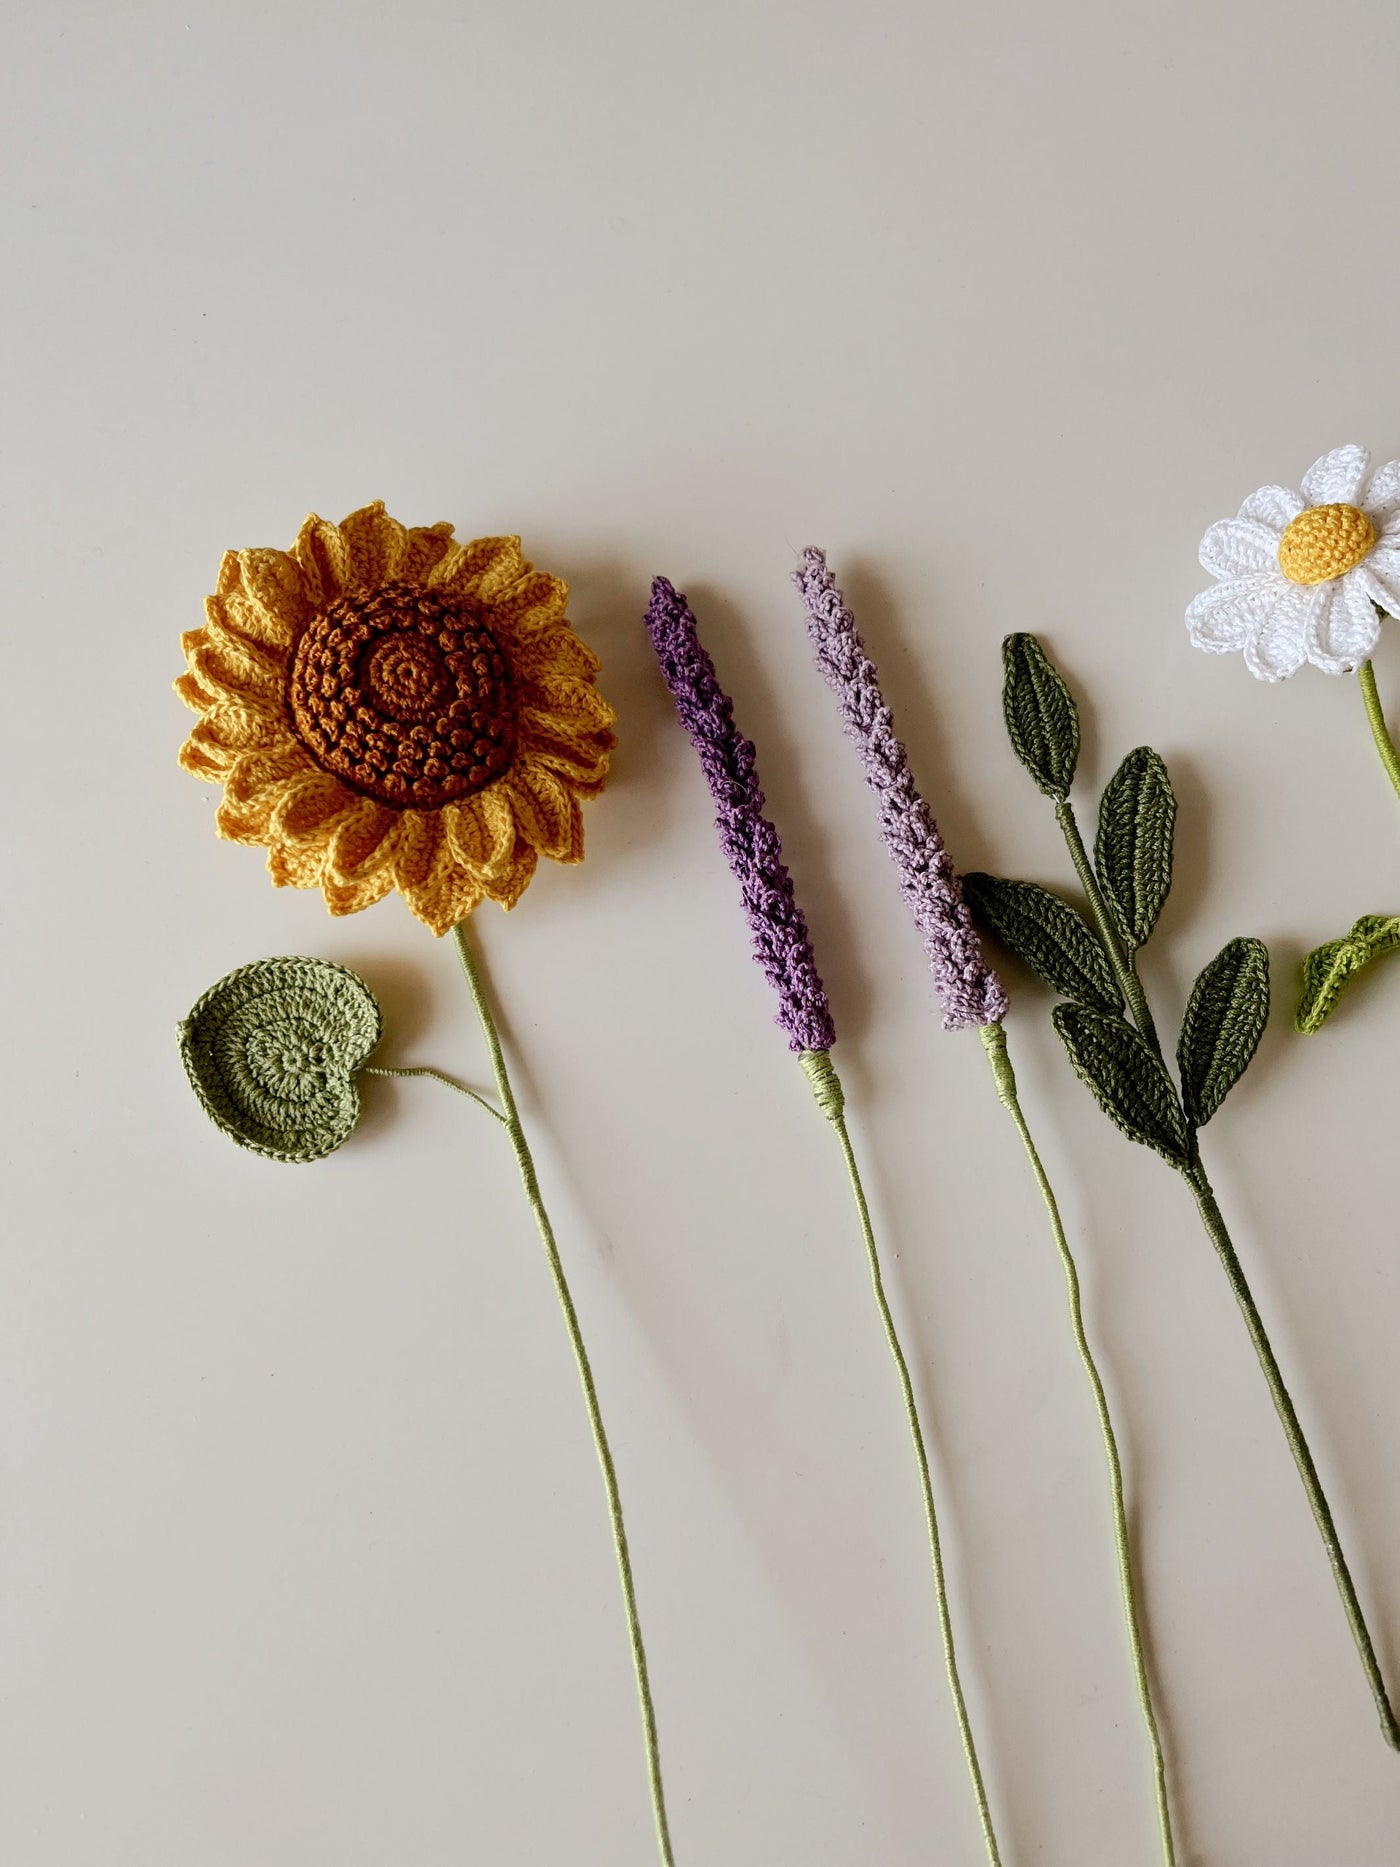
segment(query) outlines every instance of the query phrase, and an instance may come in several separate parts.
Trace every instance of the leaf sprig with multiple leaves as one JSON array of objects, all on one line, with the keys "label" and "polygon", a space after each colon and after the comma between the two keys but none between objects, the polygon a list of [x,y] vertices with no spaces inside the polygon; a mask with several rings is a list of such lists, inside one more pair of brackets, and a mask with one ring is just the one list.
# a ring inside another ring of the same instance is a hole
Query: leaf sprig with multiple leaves
[{"label": "leaf sprig with multiple leaves", "polygon": [[[1176,803],[1165,764],[1153,749],[1141,746],[1128,754],[1102,793],[1092,862],[1068,797],[1078,765],[1080,734],[1074,697],[1034,636],[1016,633],[1003,643],[1005,719],[1015,754],[1053,804],[1089,913],[1040,885],[973,873],[962,880],[975,916],[1061,997],[1052,1018],[1074,1070],[1123,1134],[1165,1157],[1189,1186],[1246,1324],[1326,1550],[1387,1743],[1400,1750],[1400,1728],[1314,1460],[1201,1158],[1199,1135],[1253,1060],[1269,1015],[1268,951],[1257,938],[1232,938],[1200,972],[1189,996],[1176,1048],[1177,1078],[1171,1074],[1137,971],[1136,956],[1156,927],[1171,886]],[[1322,1022],[1347,977],[1377,954],[1400,946],[1400,921],[1368,916],[1347,937],[1309,956],[1307,988],[1299,1016]]]},{"label": "leaf sprig with multiple leaves", "polygon": [[1153,1148],[1184,1173],[1198,1164],[1197,1132],[1212,1117],[1255,1055],[1269,1011],[1268,955],[1261,941],[1232,939],[1201,972],[1192,989],[1178,1043],[1179,1089],[1169,1070],[1136,973],[1135,955],[1150,940],[1168,896],[1172,879],[1176,801],[1164,761],[1150,746],[1131,750],[1107,784],[1100,800],[1092,866],[1068,800],[1078,764],[1079,724],[1074,697],[1034,636],[1017,633],[1003,643],[1005,717],[1013,748],[1042,791],[1052,798],[1090,907],[1090,918],[1057,893],[1035,884],[973,873],[963,881],[974,911],[990,931],[1063,999],[1052,1016],[1072,1065],[1112,1121],[1132,1139]]}]

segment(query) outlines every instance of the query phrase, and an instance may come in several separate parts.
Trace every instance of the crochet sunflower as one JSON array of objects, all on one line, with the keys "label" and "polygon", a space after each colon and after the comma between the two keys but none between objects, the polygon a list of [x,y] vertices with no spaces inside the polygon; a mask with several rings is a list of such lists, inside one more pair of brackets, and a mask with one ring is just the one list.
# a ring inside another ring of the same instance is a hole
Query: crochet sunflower
[{"label": "crochet sunflower", "polygon": [[175,690],[200,717],[179,755],[185,769],[225,788],[215,827],[229,841],[265,847],[274,884],[321,888],[331,914],[356,913],[397,888],[418,918],[440,936],[487,898],[512,908],[544,855],[565,863],[583,859],[582,801],[602,791],[614,742],[612,710],[595,689],[598,661],[566,619],[567,585],[527,564],[514,536],[457,542],[450,524],[405,528],[376,501],[336,524],[310,515],[289,552],[271,548],[226,552],[203,626],[181,639],[188,665]]}]

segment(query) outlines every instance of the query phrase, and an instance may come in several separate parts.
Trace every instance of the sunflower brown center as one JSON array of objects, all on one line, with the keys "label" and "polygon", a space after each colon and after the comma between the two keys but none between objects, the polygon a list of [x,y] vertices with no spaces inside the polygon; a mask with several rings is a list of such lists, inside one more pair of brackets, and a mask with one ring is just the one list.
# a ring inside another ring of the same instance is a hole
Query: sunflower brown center
[{"label": "sunflower brown center", "polygon": [[1284,530],[1278,548],[1278,561],[1284,576],[1293,583],[1310,586],[1337,579],[1360,563],[1376,544],[1376,532],[1370,517],[1355,505],[1337,503],[1308,508],[1296,516]]},{"label": "sunflower brown center", "polygon": [[396,581],[373,590],[348,593],[315,618],[297,644],[287,693],[294,730],[316,763],[357,792],[395,807],[432,809],[485,788],[509,768],[515,747],[515,704],[507,662],[489,626],[451,595]]}]

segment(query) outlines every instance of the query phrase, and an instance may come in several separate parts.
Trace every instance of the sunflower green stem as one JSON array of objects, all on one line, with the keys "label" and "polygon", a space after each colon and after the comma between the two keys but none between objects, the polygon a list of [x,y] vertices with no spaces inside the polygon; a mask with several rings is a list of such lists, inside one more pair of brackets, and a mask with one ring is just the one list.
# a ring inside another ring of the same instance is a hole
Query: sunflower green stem
[{"label": "sunflower green stem", "polygon": [[1064,1276],[1073,1338],[1089,1383],[1100,1429],[1108,1475],[1122,1610],[1142,1719],[1150,1753],[1163,1867],[1175,1867],[1175,1854],[1164,1757],[1141,1634],[1141,1616],[1135,1585],[1121,1461],[1104,1385],[1091,1348],[1084,1320],[1080,1280],[1055,1195],[1022,1108],[1002,1026],[998,1022],[978,1028],[999,1097],[1016,1127],[1045,1207]]},{"label": "sunflower green stem", "polygon": [[675,1867],[665,1799],[655,1712],[617,1475],[584,1338],[553,1231],[543,1200],[533,1159],[516,1104],[497,1027],[465,924],[459,921],[452,931],[485,1040],[507,1131],[543,1247],[573,1353],[604,1485],[638,1694],[656,1836],[663,1867]]},{"label": "sunflower green stem", "polygon": [[828,1051],[807,1049],[799,1053],[800,1064],[808,1078],[816,1102],[834,1130],[841,1151],[866,1252],[870,1280],[884,1335],[900,1386],[905,1416],[918,1470],[946,1675],[977,1811],[989,1867],[1001,1867],[1001,1857],[960,1674],[930,1464],[910,1370],[889,1301],[868,1204],[845,1119],[843,1090]]},{"label": "sunflower green stem", "polygon": [[1368,659],[1362,662],[1358,670],[1358,677],[1374,742],[1384,768],[1396,793],[1400,797],[1400,755],[1386,723],[1372,662]]}]

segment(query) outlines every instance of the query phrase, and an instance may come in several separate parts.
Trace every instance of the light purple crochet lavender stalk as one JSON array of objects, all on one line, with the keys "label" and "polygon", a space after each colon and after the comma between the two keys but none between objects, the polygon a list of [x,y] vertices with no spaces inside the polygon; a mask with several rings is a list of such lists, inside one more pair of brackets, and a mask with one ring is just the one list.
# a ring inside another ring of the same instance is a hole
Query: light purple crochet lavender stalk
[{"label": "light purple crochet lavender stalk", "polygon": [[826,993],[816,968],[805,919],[797,903],[776,828],[763,813],[764,798],[757,779],[755,746],[734,726],[731,701],[719,686],[712,661],[699,639],[695,619],[686,600],[663,576],[654,580],[645,623],[681,721],[698,755],[716,807],[716,822],[725,856],[739,884],[757,959],[780,999],[777,1023],[787,1032],[794,1051],[827,1051],[835,1041],[835,1031]]},{"label": "light purple crochet lavender stalk", "polygon": [[998,1023],[1007,1010],[1007,998],[1000,980],[986,960],[954,867],[927,802],[915,787],[904,746],[894,732],[891,713],[882,695],[877,674],[822,551],[808,547],[793,580],[803,598],[818,667],[838,698],[845,731],[857,746],[868,783],[877,798],[881,836],[896,868],[901,892],[921,932],[947,1030]]}]

